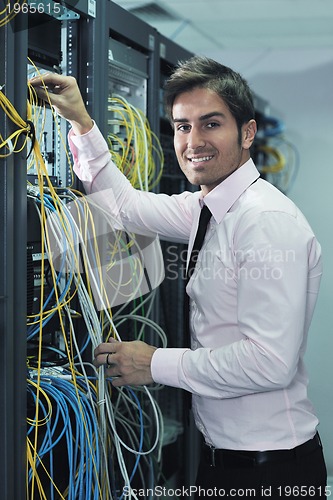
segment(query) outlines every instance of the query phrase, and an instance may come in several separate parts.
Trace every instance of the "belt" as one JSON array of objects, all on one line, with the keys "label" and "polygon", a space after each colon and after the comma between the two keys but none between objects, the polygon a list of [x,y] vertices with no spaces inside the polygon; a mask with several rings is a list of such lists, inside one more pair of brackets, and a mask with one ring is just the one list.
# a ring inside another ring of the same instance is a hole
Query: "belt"
[{"label": "belt", "polygon": [[203,450],[202,457],[205,463],[213,467],[217,466],[221,466],[225,468],[235,468],[254,467],[273,462],[283,462],[295,459],[308,454],[314,451],[322,446],[318,432],[312,439],[292,449],[287,449],[263,451],[254,451],[218,449],[211,447],[205,444]]}]

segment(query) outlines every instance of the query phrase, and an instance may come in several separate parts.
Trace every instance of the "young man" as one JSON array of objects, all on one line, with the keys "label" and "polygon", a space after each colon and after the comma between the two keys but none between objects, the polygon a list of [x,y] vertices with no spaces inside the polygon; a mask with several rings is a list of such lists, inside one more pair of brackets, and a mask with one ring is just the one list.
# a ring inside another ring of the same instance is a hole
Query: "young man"
[{"label": "young man", "polygon": [[[187,287],[190,303],[191,348],[156,348],[143,342],[110,342],[101,344],[95,351],[95,366],[107,364],[106,373],[114,378],[113,385],[160,383],[184,389],[192,393],[192,406],[196,423],[205,440],[197,480],[200,496],[214,488],[218,497],[223,491],[226,496],[244,496],[244,490],[255,491],[255,497],[283,498],[293,492],[307,498],[325,498],[326,470],[319,438],[316,432],[318,420],[307,396],[308,381],[303,361],[308,331],[316,302],[322,271],[320,247],[308,223],[293,202],[260,177],[249,153],[256,131],[251,91],[242,77],[231,69],[205,57],[195,57],[177,67],[165,88],[166,107],[174,130],[174,145],[180,167],[190,182],[201,187],[197,192],[170,196],[135,190],[112,162],[108,147],[86,110],[74,78],[55,75],[43,76],[44,81],[52,90],[52,103],[63,117],[71,122],[70,142],[75,161],[75,170],[89,193],[112,188],[120,212],[130,229],[188,243],[191,252],[202,206],[207,206],[212,214],[201,250]],[[39,78],[32,81],[40,97],[46,98]]]}]

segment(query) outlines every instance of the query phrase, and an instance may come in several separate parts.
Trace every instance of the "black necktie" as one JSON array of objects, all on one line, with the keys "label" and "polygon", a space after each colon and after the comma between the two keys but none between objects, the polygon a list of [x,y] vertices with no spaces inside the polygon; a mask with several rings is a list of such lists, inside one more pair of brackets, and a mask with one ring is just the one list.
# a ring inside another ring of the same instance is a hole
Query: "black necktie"
[{"label": "black necktie", "polygon": [[[205,204],[201,210],[199,220],[198,227],[195,238],[189,261],[189,263],[186,275],[185,288],[188,282],[191,277],[195,267],[197,261],[198,255],[203,243],[209,222],[211,218],[211,213],[208,207]],[[190,340],[189,317],[189,308],[190,302],[189,297],[185,289],[184,306],[184,337],[185,345],[190,346]]]}]

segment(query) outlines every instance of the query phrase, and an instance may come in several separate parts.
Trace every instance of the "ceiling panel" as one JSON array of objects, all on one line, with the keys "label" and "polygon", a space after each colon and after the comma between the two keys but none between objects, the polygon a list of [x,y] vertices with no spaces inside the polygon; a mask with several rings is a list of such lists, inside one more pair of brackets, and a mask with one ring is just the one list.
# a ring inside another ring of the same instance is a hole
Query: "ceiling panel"
[{"label": "ceiling panel", "polygon": [[161,33],[185,48],[196,53],[208,54],[213,50],[228,48],[246,49],[251,48],[261,49],[286,48],[333,47],[333,0],[181,0],[154,1],[137,0],[115,0],[116,3],[130,11],[153,26]]}]

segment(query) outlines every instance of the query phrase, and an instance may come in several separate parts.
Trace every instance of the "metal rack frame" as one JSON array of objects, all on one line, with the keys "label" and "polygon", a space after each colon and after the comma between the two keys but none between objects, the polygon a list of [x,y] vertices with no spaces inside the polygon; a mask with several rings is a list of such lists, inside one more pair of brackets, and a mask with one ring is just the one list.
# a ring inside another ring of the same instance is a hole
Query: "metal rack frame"
[{"label": "metal rack frame", "polygon": [[[26,227],[26,161],[24,152],[0,160],[0,215],[2,223],[0,225],[0,323],[0,375],[1,379],[0,436],[2,451],[0,460],[1,490],[3,498],[24,498],[25,486],[25,468],[24,459],[26,432],[25,413],[26,409],[26,283],[22,276],[26,276],[26,247],[25,243]],[[13,82],[26,81],[25,47],[27,46],[27,38],[26,19],[22,15],[0,29],[0,44],[4,61],[0,68],[0,81],[8,98],[14,103],[18,112],[24,117],[26,102],[26,87],[19,85],[13,85]],[[1,131],[8,132],[12,125],[7,121],[5,114],[0,114]]]}]

